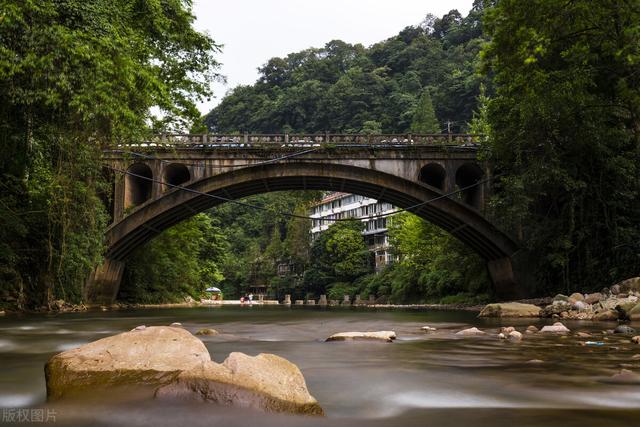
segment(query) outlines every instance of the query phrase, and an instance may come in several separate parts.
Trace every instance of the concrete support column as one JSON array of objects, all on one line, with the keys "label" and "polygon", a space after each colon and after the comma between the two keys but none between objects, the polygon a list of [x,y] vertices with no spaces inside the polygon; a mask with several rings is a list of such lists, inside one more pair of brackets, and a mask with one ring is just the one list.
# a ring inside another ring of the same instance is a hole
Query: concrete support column
[{"label": "concrete support column", "polygon": [[328,304],[326,295],[322,294],[324,295],[320,295],[319,304],[319,305],[324,306],[326,306]]},{"label": "concrete support column", "polygon": [[89,277],[83,290],[83,299],[87,305],[110,305],[114,303],[117,295],[124,271],[125,263],[121,261],[118,261],[106,258],[100,266],[96,267]]},{"label": "concrete support column", "polygon": [[286,296],[285,294],[284,300],[284,304],[287,305],[291,305],[292,301],[291,303],[291,295],[287,294]]},{"label": "concrete support column", "polygon": [[518,256],[506,257],[488,261],[488,268],[496,293],[501,300],[512,300],[524,298],[527,289],[534,289],[535,284],[526,260],[526,252],[524,255]]},{"label": "concrete support column", "polygon": [[113,213],[114,223],[118,222],[124,218],[125,189],[125,178],[123,174],[116,174],[115,179],[114,191],[113,198],[113,205],[114,211]]},{"label": "concrete support column", "polygon": [[152,183],[151,199],[156,199],[162,194],[164,190],[164,185],[160,183],[163,179],[163,171],[162,162],[156,160],[153,163],[149,164],[150,168],[151,168],[154,181]]}]

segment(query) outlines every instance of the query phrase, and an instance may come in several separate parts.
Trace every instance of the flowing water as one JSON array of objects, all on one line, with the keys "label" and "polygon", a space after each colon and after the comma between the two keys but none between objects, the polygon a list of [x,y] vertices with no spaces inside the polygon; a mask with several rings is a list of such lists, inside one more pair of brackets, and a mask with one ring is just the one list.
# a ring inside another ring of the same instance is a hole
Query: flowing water
[{"label": "flowing water", "polygon": [[[254,306],[142,310],[0,317],[0,404],[4,421],[19,408],[43,409],[57,425],[128,426],[165,425],[200,426],[445,426],[587,426],[640,425],[640,383],[613,383],[609,378],[623,367],[640,373],[640,346],[630,343],[629,337],[605,335],[600,331],[613,325],[584,322],[564,322],[574,333],[581,330],[597,334],[591,340],[604,342],[603,346],[583,346],[579,337],[528,335],[519,344],[495,338],[498,327],[512,325],[522,329],[531,323],[540,327],[549,321],[478,320],[475,313],[458,311],[291,308]],[[136,399],[135,394],[97,397],[88,395],[86,401],[47,405],[43,365],[53,354],[142,325],[166,325],[179,321],[192,333],[203,327],[216,328],[222,335],[202,338],[215,361],[222,362],[231,351],[238,351],[253,355],[264,352],[277,354],[297,364],[304,375],[309,389],[326,411],[327,417],[319,418],[265,414],[250,410],[217,406],[209,403],[171,403]],[[364,342],[323,342],[332,333],[364,330],[394,330],[399,337],[394,343]],[[494,333],[482,338],[459,338],[454,332],[473,325]],[[424,324],[437,328],[436,332],[427,334],[419,330]]]}]

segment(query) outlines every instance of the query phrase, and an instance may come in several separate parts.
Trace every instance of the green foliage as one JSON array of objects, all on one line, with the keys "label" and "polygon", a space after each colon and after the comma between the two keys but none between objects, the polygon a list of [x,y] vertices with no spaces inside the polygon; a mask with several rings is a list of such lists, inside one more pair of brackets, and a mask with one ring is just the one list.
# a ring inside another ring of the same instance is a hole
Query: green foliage
[{"label": "green foliage", "polygon": [[535,268],[543,291],[558,289],[567,293],[576,290],[594,289],[630,276],[636,276],[640,270],[640,224],[640,72],[640,11],[637,1],[621,2],[612,0],[559,3],[551,0],[506,0],[498,2],[487,14],[486,26],[491,42],[483,53],[485,70],[494,76],[496,95],[487,105],[491,134],[491,158],[499,171],[508,175],[500,182],[493,206],[495,218],[523,239],[537,261]]},{"label": "green foliage", "polygon": [[199,300],[204,294],[204,290],[210,286],[217,286],[224,278],[220,267],[228,253],[228,245],[220,227],[211,217],[204,214],[198,214],[192,218],[176,225],[138,249],[128,261],[125,275],[118,298],[128,302],[151,303],[180,302],[187,295]]},{"label": "green foliage", "polygon": [[436,117],[435,114],[429,90],[424,89],[418,101],[411,125],[410,132],[417,134],[425,134],[440,133],[440,126]]},{"label": "green foliage", "polygon": [[311,256],[310,267],[305,271],[304,280],[305,287],[308,291],[317,295],[325,294],[330,285],[338,282],[345,283],[351,283],[359,277],[371,272],[370,255],[362,234],[364,223],[357,220],[337,222],[331,225],[315,239],[311,247]]},{"label": "green foliage", "polygon": [[[453,131],[465,130],[475,108],[480,85],[484,78],[475,72],[476,59],[483,43],[481,18],[483,2],[477,1],[469,15],[463,18],[455,9],[440,19],[431,17],[420,26],[407,27],[396,36],[367,48],[335,40],[320,48],[313,48],[290,54],[283,58],[271,58],[260,70],[260,79],[255,85],[234,88],[204,119],[209,129],[216,132],[242,131],[272,133],[287,131],[292,132],[402,133],[409,132],[415,117],[429,108],[421,97],[426,88],[430,89],[436,116],[440,122],[450,121],[454,123]],[[440,132],[440,126],[428,111],[428,120],[416,124],[417,129],[426,129],[430,132]]]},{"label": "green foliage", "polygon": [[[101,148],[115,140],[132,138],[148,131],[150,121],[163,128],[181,126],[198,117],[194,99],[207,95],[216,65],[212,55],[218,49],[209,37],[195,31],[189,2],[185,0],[146,0],[133,3],[122,0],[68,0],[16,1],[3,1],[0,10],[0,102],[0,176],[3,184],[0,199],[0,279],[3,300],[31,307],[45,305],[57,297],[79,302],[82,285],[92,268],[99,263],[103,250],[103,237],[108,218],[103,203],[108,204],[111,196],[100,163]],[[163,113],[163,120],[154,120],[150,113],[153,106]]]}]

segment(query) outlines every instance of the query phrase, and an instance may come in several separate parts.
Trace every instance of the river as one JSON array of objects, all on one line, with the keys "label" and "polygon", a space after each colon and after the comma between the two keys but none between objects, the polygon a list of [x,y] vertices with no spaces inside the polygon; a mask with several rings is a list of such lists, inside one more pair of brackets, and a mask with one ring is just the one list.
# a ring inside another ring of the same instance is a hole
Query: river
[{"label": "river", "polygon": [[[449,311],[318,308],[306,307],[234,307],[161,309],[12,316],[0,317],[0,403],[4,417],[10,408],[45,408],[58,425],[126,426],[174,425],[191,426],[426,426],[575,426],[636,425],[640,417],[640,384],[615,384],[607,380],[623,367],[640,372],[640,346],[627,342],[629,337],[601,335],[601,331],[613,325],[587,322],[564,322],[573,331],[597,332],[593,339],[606,343],[598,347],[579,345],[583,338],[534,335],[525,335],[523,342],[513,343],[492,337],[476,338],[458,338],[453,333],[471,325],[494,332],[500,326],[525,327],[530,324],[541,326],[550,321],[479,320],[473,312]],[[192,333],[203,327],[216,328],[222,335],[202,338],[214,360],[221,363],[231,351],[238,351],[253,355],[264,352],[277,354],[297,364],[303,373],[309,389],[326,411],[327,418],[292,417],[199,403],[174,403],[135,400],[136,395],[94,399],[90,396],[83,402],[47,405],[43,366],[52,355],[97,339],[129,330],[138,325],[166,325],[179,321]],[[332,333],[358,330],[394,330],[399,338],[393,343],[361,342],[322,342]],[[425,324],[437,328],[436,332],[427,334],[418,329]]]}]

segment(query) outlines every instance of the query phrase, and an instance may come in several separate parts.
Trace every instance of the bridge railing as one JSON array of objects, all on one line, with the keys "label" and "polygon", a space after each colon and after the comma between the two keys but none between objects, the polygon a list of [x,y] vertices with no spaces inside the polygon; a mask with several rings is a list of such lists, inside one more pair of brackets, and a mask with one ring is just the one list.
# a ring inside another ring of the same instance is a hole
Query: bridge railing
[{"label": "bridge railing", "polygon": [[333,134],[329,133],[317,134],[246,134],[159,134],[140,142],[126,142],[118,144],[119,146],[134,147],[151,147],[185,149],[212,148],[247,148],[264,146],[275,147],[313,147],[325,145],[345,146],[358,145],[391,146],[433,145],[470,146],[480,145],[483,135],[475,134]]}]

